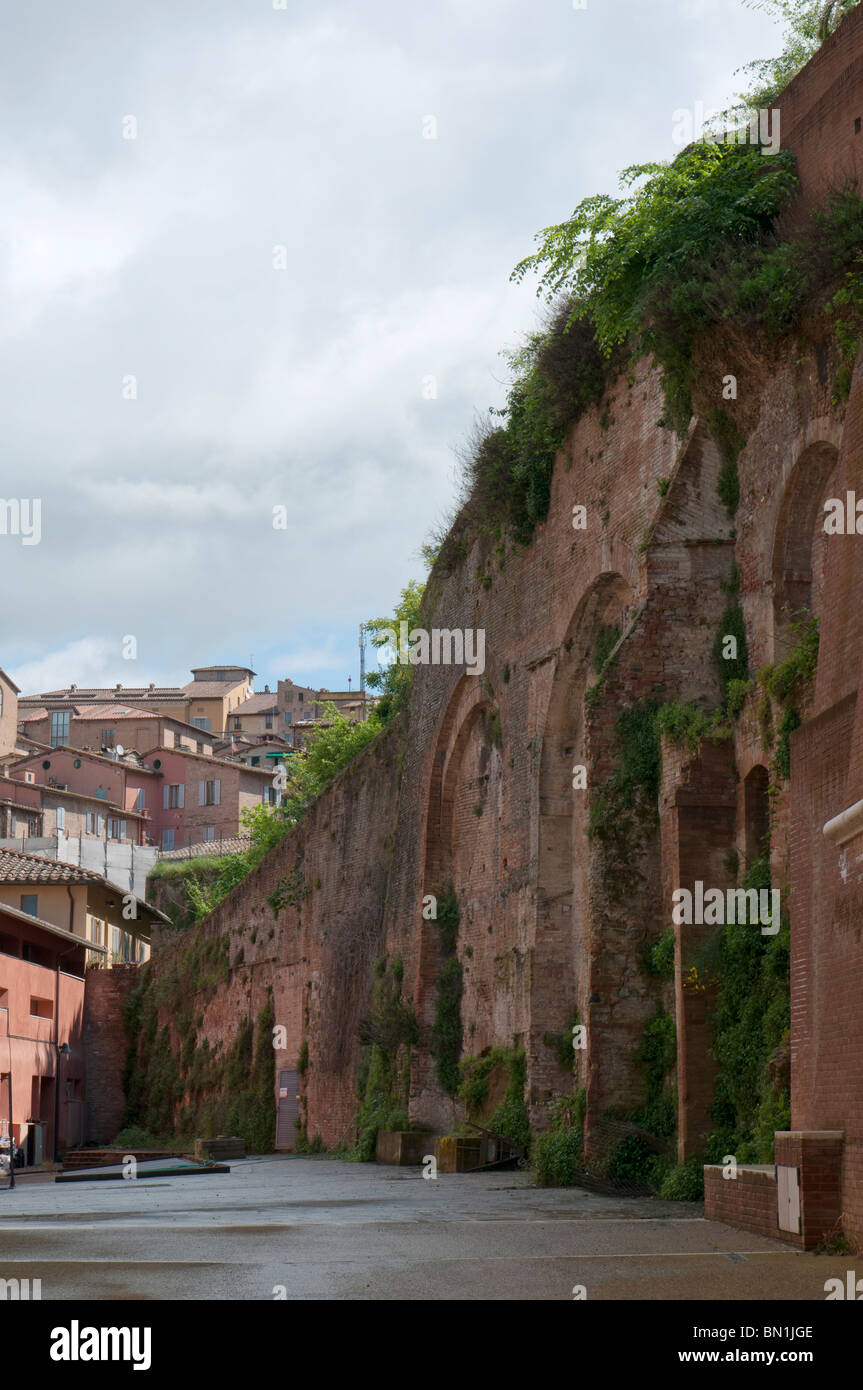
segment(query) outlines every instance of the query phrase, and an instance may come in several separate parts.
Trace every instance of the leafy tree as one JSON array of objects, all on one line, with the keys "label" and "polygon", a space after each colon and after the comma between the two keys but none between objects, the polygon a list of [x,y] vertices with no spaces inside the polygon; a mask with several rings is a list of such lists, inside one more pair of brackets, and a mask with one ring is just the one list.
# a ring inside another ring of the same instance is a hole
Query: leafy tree
[{"label": "leafy tree", "polygon": [[[392,617],[380,617],[369,620],[364,626],[375,648],[391,650],[394,658],[385,669],[367,674],[366,683],[370,688],[381,692],[381,697],[373,713],[380,723],[385,723],[408,704],[414,668],[409,662],[401,662],[398,656],[407,654],[407,644],[402,641],[401,622],[407,623],[407,635],[417,625],[424,591],[424,584],[412,580],[402,591]],[[391,633],[395,633],[396,642],[393,648]]]},{"label": "leafy tree", "polygon": [[751,61],[740,70],[751,77],[753,84],[749,92],[738,94],[741,108],[768,109],[796,74],[814,55],[824,41],[860,0],[812,0],[743,0],[749,8],[767,11],[786,24],[784,47],[778,57]]},{"label": "leafy tree", "polygon": [[669,291],[683,274],[708,261],[719,245],[752,243],[771,230],[778,211],[796,186],[792,157],[786,151],[766,159],[757,145],[722,145],[709,142],[688,147],[671,164],[653,163],[628,167],[620,176],[620,190],[635,190],[618,199],[601,193],[582,200],[567,221],[538,233],[539,250],[518,263],[510,277],[520,282],[529,271],[540,272],[538,292],[551,299],[565,292],[575,300],[570,319],[591,318],[601,350],[609,357],[615,347],[631,341],[640,350],[653,350],[649,312],[655,295]]}]

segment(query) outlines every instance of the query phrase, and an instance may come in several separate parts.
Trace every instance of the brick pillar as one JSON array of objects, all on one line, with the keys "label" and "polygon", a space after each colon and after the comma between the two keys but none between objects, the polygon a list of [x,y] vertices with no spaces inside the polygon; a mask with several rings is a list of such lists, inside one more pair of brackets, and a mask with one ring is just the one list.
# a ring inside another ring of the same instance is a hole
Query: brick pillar
[{"label": "brick pillar", "polygon": [[83,1032],[86,1074],[85,1141],[101,1144],[110,1142],[122,1126],[125,1104],[123,1077],[127,1048],[127,1041],[123,1017],[123,1006],[133,986],[137,983],[140,967],[136,965],[122,965],[107,969],[89,969],[86,975]]},{"label": "brick pillar", "polygon": [[784,1236],[810,1250],[827,1236],[837,1233],[842,1215],[842,1163],[844,1136],[843,1131],[787,1131],[775,1133],[775,1161],[777,1166],[797,1167],[799,1174],[800,1209],[800,1237]]},{"label": "brick pillar", "polygon": [[[663,838],[663,886],[668,925],[672,924],[672,892],[683,887],[694,894],[696,880],[704,883],[704,889],[735,887],[727,862],[735,843],[736,809],[736,782],[728,745],[702,744],[695,759],[663,742],[663,784],[661,802]],[[675,1010],[677,1034],[678,1155],[681,1162],[703,1150],[703,1136],[714,1127],[708,1111],[712,1102],[717,1066],[711,1055],[711,1022],[716,1000],[716,985],[704,968],[704,944],[721,928],[694,924],[675,924]]]}]

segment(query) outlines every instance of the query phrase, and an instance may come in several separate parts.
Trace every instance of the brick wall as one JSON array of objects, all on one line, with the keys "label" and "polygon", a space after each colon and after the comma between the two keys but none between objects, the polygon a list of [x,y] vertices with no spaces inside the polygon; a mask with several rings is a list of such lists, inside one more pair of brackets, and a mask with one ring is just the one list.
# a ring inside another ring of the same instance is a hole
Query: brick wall
[{"label": "brick wall", "polygon": [[[446,665],[417,667],[410,711],[340,776],[296,830],[197,931],[230,937],[231,979],[206,1006],[199,1036],[230,1043],[241,1021],[261,1008],[270,990],[289,1041],[275,1063],[292,1069],[306,1042],[308,1129],[332,1145],[351,1130],[360,1020],[369,1003],[374,958],[383,950],[403,957],[405,992],[415,1006],[422,1030],[411,1073],[411,1119],[448,1129],[459,1112],[437,1083],[430,1045],[439,958],[437,927],[420,916],[423,896],[453,883],[460,903],[459,955],[464,969],[464,1051],[524,1044],[532,1121],[541,1127],[553,1095],[586,1084],[588,1144],[608,1106],[630,1109],[642,1101],[644,1080],[635,1058],[645,1024],[672,992],[641,969],[644,952],[671,923],[671,892],[698,879],[716,888],[731,884],[730,851],[750,863],[763,832],[766,770],[770,762],[753,693],[725,749],[703,749],[698,759],[665,745],[659,819],[644,818],[623,856],[586,835],[589,812],[615,768],[618,712],[647,699],[718,703],[720,686],[712,648],[728,598],[723,588],[737,563],[752,669],[782,658],[789,646],[788,605],[825,616],[813,715],[792,740],[792,782],[773,798],[770,848],[774,885],[792,881],[792,1012],[793,1124],[805,1129],[844,1129],[841,1197],[853,1229],[863,1220],[860,854],[841,862],[820,832],[825,819],[863,795],[863,712],[855,713],[863,590],[857,538],[826,548],[821,527],[822,499],[842,480],[856,484],[863,455],[863,394],[858,376],[845,412],[831,402],[831,361],[793,349],[779,362],[748,355],[737,371],[747,439],[739,460],[741,501],[732,521],[716,495],[723,455],[698,420],[682,442],[658,425],[664,407],[656,374],[643,362],[571,431],[553,474],[549,513],[527,550],[480,540],[449,574],[438,564],[429,581],[424,626],[485,631],[487,668],[480,677]],[[858,159],[854,121],[863,51],[863,7],[851,16],[783,99],[783,139],[800,154],[805,200],[815,198],[820,169],[834,174]],[[678,934],[676,991],[681,1154],[696,1153],[711,1120],[710,991],[686,995],[682,977],[697,937]],[[762,1231],[769,1228],[770,1179],[749,1170],[745,1181],[708,1187],[714,1209]],[[575,1011],[588,1026],[588,1047],[573,1076],[544,1039],[562,1033]],[[611,625],[623,635],[597,701],[588,703],[597,635]],[[275,912],[268,896],[291,873],[300,874],[308,895]],[[723,363],[699,384],[707,400],[719,405]],[[815,1166],[802,1173],[814,1201],[823,1176]],[[573,506],[587,507],[587,530],[572,527]],[[587,789],[572,788],[573,767],[587,768]],[[179,947],[167,945],[153,965],[163,970]]]},{"label": "brick wall", "polygon": [[87,971],[84,995],[84,1026],[83,1030],[86,1076],[85,1141],[101,1144],[109,1143],[121,1128],[125,1106],[125,1098],[122,1086],[127,1044],[122,1009],[131,989],[138,979],[139,967],[134,964],[104,969],[91,969]]},{"label": "brick wall", "polygon": [[705,1192],[705,1214],[707,1218],[777,1239],[787,1239],[784,1233],[779,1231],[777,1219],[777,1202],[775,1173],[772,1165],[739,1168],[736,1179],[723,1178],[723,1168],[719,1165],[709,1165],[704,1168]]}]

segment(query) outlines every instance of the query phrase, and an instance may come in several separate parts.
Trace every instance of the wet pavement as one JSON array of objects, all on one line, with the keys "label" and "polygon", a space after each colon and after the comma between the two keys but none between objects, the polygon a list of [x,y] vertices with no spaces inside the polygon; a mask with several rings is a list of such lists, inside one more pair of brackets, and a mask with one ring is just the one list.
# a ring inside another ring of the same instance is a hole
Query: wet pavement
[{"label": "wet pavement", "polygon": [[40,1279],[42,1300],[505,1299],[572,1300],[574,1287],[583,1286],[588,1299],[825,1300],[824,1281],[846,1274],[850,1258],[806,1255],[778,1242],[704,1219],[701,1205],[603,1195],[578,1189],[537,1189],[528,1171],[423,1177],[421,1168],[406,1169],[286,1155],[232,1162],[230,1174],[57,1185],[42,1178],[23,1178],[12,1192],[0,1192],[0,1279]]}]

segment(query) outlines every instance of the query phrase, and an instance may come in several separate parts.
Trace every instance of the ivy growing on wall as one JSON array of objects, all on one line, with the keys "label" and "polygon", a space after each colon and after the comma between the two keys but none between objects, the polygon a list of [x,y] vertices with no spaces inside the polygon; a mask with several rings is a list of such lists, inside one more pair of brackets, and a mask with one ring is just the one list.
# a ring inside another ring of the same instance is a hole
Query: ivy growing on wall
[{"label": "ivy growing on wall", "polygon": [[[271,998],[253,1021],[251,1015],[242,1021],[233,1042],[225,1052],[220,1041],[211,1049],[208,1039],[196,1041],[203,1015],[193,1013],[190,997],[201,1007],[223,978],[226,953],[222,937],[206,941],[194,940],[170,970],[157,980],[149,966],[144,968],[123,1009],[128,1045],[123,1079],[127,1105],[122,1127],[137,1126],[156,1138],[207,1137],[224,1132],[244,1138],[251,1152],[272,1152],[275,1126],[273,1015]],[[159,1010],[172,1021],[159,1025]]]},{"label": "ivy growing on wall", "polygon": [[769,720],[772,735],[774,722],[769,700],[774,701],[779,706],[780,720],[775,732],[776,738],[773,767],[779,780],[786,781],[790,775],[790,735],[801,724],[801,713],[811,696],[817,668],[820,634],[820,621],[816,618],[801,616],[792,625],[794,645],[783,661],[773,666],[763,668],[757,675],[769,704],[764,713],[764,721]]},{"label": "ivy growing on wall", "polygon": [[441,961],[436,983],[435,1019],[432,1032],[431,1051],[436,1063],[436,1074],[441,1087],[448,1095],[456,1096],[461,1079],[459,1065],[462,1047],[461,1003],[463,984],[463,972],[457,953],[458,930],[460,922],[460,912],[455,890],[451,886],[438,898],[437,923]]},{"label": "ivy growing on wall", "polygon": [[530,1145],[530,1121],[525,1099],[526,1077],[526,1056],[523,1048],[494,1048],[482,1056],[464,1058],[460,1068],[459,1098],[464,1100],[469,1117],[475,1117],[481,1112],[489,1096],[490,1078],[496,1070],[503,1069],[507,1077],[507,1084],[504,1096],[484,1127],[511,1140],[515,1144],[526,1151]]},{"label": "ivy growing on wall", "polygon": [[360,1023],[359,1036],[363,1050],[357,1081],[357,1095],[361,1103],[357,1115],[358,1142],[357,1155],[361,1161],[372,1161],[375,1156],[378,1133],[409,1129],[408,1102],[410,1082],[411,1050],[419,1041],[418,1023],[412,1007],[402,996],[403,972],[401,958],[395,957],[388,965],[387,956],[381,956],[375,964],[373,994],[370,1012]]},{"label": "ivy growing on wall", "polygon": [[[717,1127],[708,1144],[707,1161],[720,1161],[726,1153],[735,1153],[738,1162],[772,1162],[774,1130],[790,1127],[788,1044],[790,1024],[790,961],[788,917],[784,912],[778,934],[769,937],[748,923],[725,924],[720,933],[718,944],[719,997],[713,1020],[713,1054],[719,1066],[712,1115]],[[764,857],[754,863],[740,882],[743,889],[771,889],[770,864]]]}]

